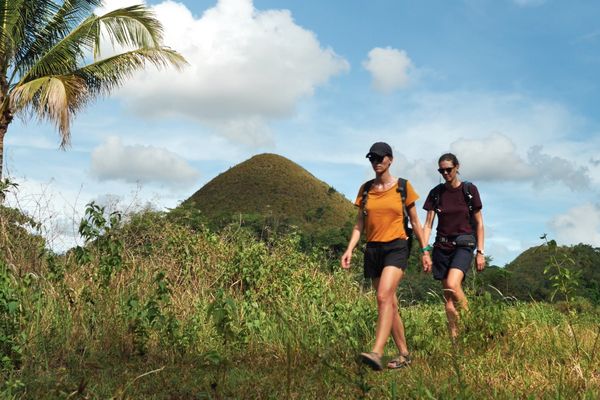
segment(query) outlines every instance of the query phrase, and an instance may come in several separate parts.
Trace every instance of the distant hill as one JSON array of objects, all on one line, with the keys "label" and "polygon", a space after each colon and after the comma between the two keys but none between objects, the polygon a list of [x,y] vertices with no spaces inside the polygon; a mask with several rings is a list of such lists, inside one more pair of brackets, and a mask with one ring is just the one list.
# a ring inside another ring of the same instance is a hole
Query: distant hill
[{"label": "distant hill", "polygon": [[[551,301],[554,290],[551,277],[556,274],[556,268],[553,264],[551,256],[563,267],[568,269],[572,275],[579,274],[573,296],[586,299],[593,304],[600,305],[600,249],[584,244],[580,244],[573,246],[558,246],[553,244],[532,247],[526,250],[505,267],[500,267],[492,265],[488,266],[480,273],[475,272],[473,266],[467,277],[464,287],[488,291],[496,297],[499,291],[503,296],[516,298],[525,301]],[[418,251],[413,250],[409,262],[407,277],[399,287],[400,296],[406,301],[440,301],[430,293],[440,293],[440,287],[439,282],[433,280],[430,274],[422,274],[420,260],[414,254],[419,255]],[[553,301],[561,301],[565,299],[557,294]],[[551,266],[548,274],[543,273],[547,266]]]},{"label": "distant hill", "polygon": [[[597,304],[600,304],[600,249],[584,244],[580,244],[573,246],[557,246],[553,244],[533,247],[523,252],[504,268],[487,268],[481,276],[485,282],[497,288],[505,295],[513,296],[523,300],[550,300],[553,290],[550,278],[556,271],[550,258],[552,257],[567,269],[580,274],[575,295],[586,298]],[[549,274],[544,274],[544,270],[550,265]],[[555,300],[563,300],[559,298]]]},{"label": "distant hill", "polygon": [[220,174],[184,201],[180,207],[198,209],[212,226],[221,226],[240,219],[258,228],[265,223],[276,228],[296,226],[305,234],[305,238],[310,241],[324,241],[328,245],[339,246],[346,241],[357,212],[351,202],[329,185],[318,179],[302,167],[286,158],[275,154],[259,154],[245,161]]}]

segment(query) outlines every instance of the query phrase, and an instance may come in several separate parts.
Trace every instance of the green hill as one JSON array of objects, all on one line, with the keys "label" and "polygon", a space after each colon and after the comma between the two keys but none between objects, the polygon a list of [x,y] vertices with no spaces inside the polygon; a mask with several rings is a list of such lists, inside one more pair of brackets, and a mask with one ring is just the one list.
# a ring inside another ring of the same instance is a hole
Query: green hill
[{"label": "green hill", "polygon": [[[557,246],[552,240],[549,245],[543,245],[530,248],[522,253],[504,268],[492,267],[488,268],[480,275],[486,285],[492,285],[498,289],[505,295],[514,297],[523,300],[529,300],[550,301],[554,290],[553,283],[550,278],[557,273],[556,263],[567,269],[576,283],[574,289],[574,296],[586,298],[595,303],[600,305],[600,249],[584,244],[580,244],[573,246]],[[549,267],[548,274],[543,272]],[[558,296],[555,300],[563,300]]]},{"label": "green hill", "polygon": [[240,221],[259,230],[267,226],[279,230],[295,226],[301,230],[304,240],[336,247],[344,246],[356,214],[354,207],[344,196],[297,164],[284,157],[274,154],[259,154],[233,167],[217,176],[182,203],[181,207],[199,210],[212,227],[221,227],[234,221]]},{"label": "green hill", "polygon": [[547,300],[552,290],[552,286],[548,276],[544,274],[544,269],[550,265],[550,274],[555,273],[551,256],[563,267],[572,272],[580,275],[577,280],[578,286],[575,292],[577,296],[585,297],[600,304],[600,249],[584,244],[580,244],[573,246],[557,246],[553,244],[549,246],[544,245],[528,249],[506,266],[512,294],[521,299],[527,294],[537,300]]}]

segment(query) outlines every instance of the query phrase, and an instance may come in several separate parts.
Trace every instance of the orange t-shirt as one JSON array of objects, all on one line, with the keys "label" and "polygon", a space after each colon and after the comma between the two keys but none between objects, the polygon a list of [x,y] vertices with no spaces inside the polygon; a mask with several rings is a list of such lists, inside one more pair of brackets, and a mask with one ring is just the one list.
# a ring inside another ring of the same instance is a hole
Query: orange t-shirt
[{"label": "orange t-shirt", "polygon": [[[383,192],[374,192],[372,188],[368,194],[367,205],[366,203],[367,215],[365,218],[365,226],[367,242],[388,242],[397,239],[407,239],[407,235],[404,229],[403,222],[403,210],[401,194],[397,191],[398,185],[397,182],[393,187]],[[408,206],[416,201],[419,197],[411,185],[407,180],[406,191],[406,206]],[[364,183],[360,189],[354,204],[361,208],[362,195]]]}]

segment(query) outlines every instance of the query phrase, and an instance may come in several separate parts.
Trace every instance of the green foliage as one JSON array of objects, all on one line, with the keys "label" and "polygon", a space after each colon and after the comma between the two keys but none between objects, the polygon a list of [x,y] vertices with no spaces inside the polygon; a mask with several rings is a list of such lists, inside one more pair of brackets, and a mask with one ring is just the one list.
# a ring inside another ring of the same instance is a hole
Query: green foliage
[{"label": "green foliage", "polygon": [[14,368],[19,368],[22,356],[22,311],[22,303],[19,286],[15,278],[4,261],[0,258],[0,377]]},{"label": "green foliage", "polygon": [[[343,272],[329,251],[317,246],[306,252],[299,233],[276,234],[261,239],[243,225],[231,225],[217,232],[202,226],[183,225],[158,212],[148,210],[113,220],[101,208],[91,207],[85,219],[87,261],[83,269],[72,251],[62,256],[46,251],[40,259],[40,273],[15,273],[25,267],[6,268],[0,289],[3,299],[16,299],[19,305],[11,337],[20,353],[11,353],[12,367],[4,372],[0,397],[113,398],[453,398],[549,398],[557,395],[572,398],[594,398],[600,391],[596,374],[598,363],[597,309],[591,304],[570,296],[570,307],[580,304],[576,319],[543,302],[521,303],[487,290],[481,273],[465,284],[470,302],[469,312],[462,315],[459,341],[454,346],[448,337],[443,302],[437,293],[428,304],[415,301],[410,293],[418,291],[412,280],[429,279],[439,294],[439,283],[415,269],[419,266],[412,263],[398,295],[413,365],[405,370],[375,374],[356,361],[357,352],[368,350],[373,343],[377,313],[375,292],[366,286],[359,267]],[[107,241],[120,241],[120,264],[111,269],[109,281],[103,281],[102,266],[112,254]],[[397,352],[390,339],[384,363]],[[573,336],[579,339],[579,353],[573,350]],[[360,252],[354,264],[360,266]]]},{"label": "green foliage", "polygon": [[116,234],[122,218],[121,213],[116,211],[105,217],[105,208],[92,202],[87,205],[85,217],[80,221],[79,232],[88,246],[86,247],[77,246],[75,250],[75,254],[79,264],[83,265],[91,263],[95,256],[97,260],[97,272],[95,276],[101,286],[106,287],[109,283],[114,273],[119,271],[122,267],[123,262],[122,257],[123,247],[123,243]]},{"label": "green foliage", "polygon": [[232,343],[236,337],[237,330],[235,323],[237,319],[238,309],[236,302],[233,298],[225,294],[224,289],[219,289],[216,293],[215,298],[210,305],[207,311],[211,317],[216,330],[223,340],[224,344]]},{"label": "green foliage", "polygon": [[0,257],[10,263],[17,265],[27,265],[29,270],[38,270],[41,263],[40,256],[44,249],[45,241],[41,235],[41,224],[29,216],[17,209],[4,206],[1,204],[5,195],[8,191],[17,189],[18,185],[7,178],[0,182]]},{"label": "green foliage", "polygon": [[8,178],[3,178],[5,179],[0,179],[0,200],[3,200],[6,196],[11,190],[16,190],[18,187],[18,183],[14,182]]},{"label": "green foliage", "polygon": [[25,342],[25,336],[23,320],[22,288],[20,287],[15,277],[4,261],[0,257],[0,395],[3,397],[11,397],[26,385],[13,373],[21,367],[23,360],[23,346]]},{"label": "green foliage", "polygon": [[151,296],[143,303],[136,294],[130,295],[125,304],[124,316],[128,324],[128,330],[132,336],[133,346],[138,354],[145,354],[147,351],[147,345],[152,330],[163,330],[166,334],[168,345],[180,345],[176,339],[178,332],[178,323],[167,310],[170,303],[171,290],[166,275],[163,271],[159,271],[154,278],[155,289]]}]

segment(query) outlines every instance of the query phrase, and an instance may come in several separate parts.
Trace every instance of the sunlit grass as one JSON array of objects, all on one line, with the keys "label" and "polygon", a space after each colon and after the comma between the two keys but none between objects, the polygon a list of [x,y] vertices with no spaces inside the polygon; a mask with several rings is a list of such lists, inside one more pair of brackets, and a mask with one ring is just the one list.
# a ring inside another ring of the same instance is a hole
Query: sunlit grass
[{"label": "sunlit grass", "polygon": [[[338,263],[323,252],[301,253],[298,237],[292,235],[261,242],[248,232],[235,226],[218,234],[201,228],[194,230],[171,223],[159,213],[146,213],[131,219],[131,223],[115,231],[108,241],[89,240],[89,261],[77,261],[74,252],[58,257],[41,256],[28,246],[13,248],[12,260],[3,252],[1,296],[10,294],[18,304],[18,311],[10,321],[5,312],[3,322],[19,329],[12,339],[19,352],[5,355],[0,386],[4,398],[296,398],[440,398],[598,398],[600,394],[600,361],[598,339],[598,308],[578,313],[563,313],[551,304],[513,302],[469,289],[470,312],[462,317],[460,340],[454,346],[447,336],[443,303],[417,304],[401,297],[402,313],[414,362],[409,368],[377,373],[363,368],[355,356],[372,345],[376,315],[375,295],[362,280],[359,269],[349,274],[333,267]],[[121,257],[108,281],[101,279],[102,253],[108,254],[115,241],[122,245]],[[569,320],[580,342],[577,355]],[[391,340],[385,357],[395,356]],[[23,261],[36,258],[36,264]]]}]

